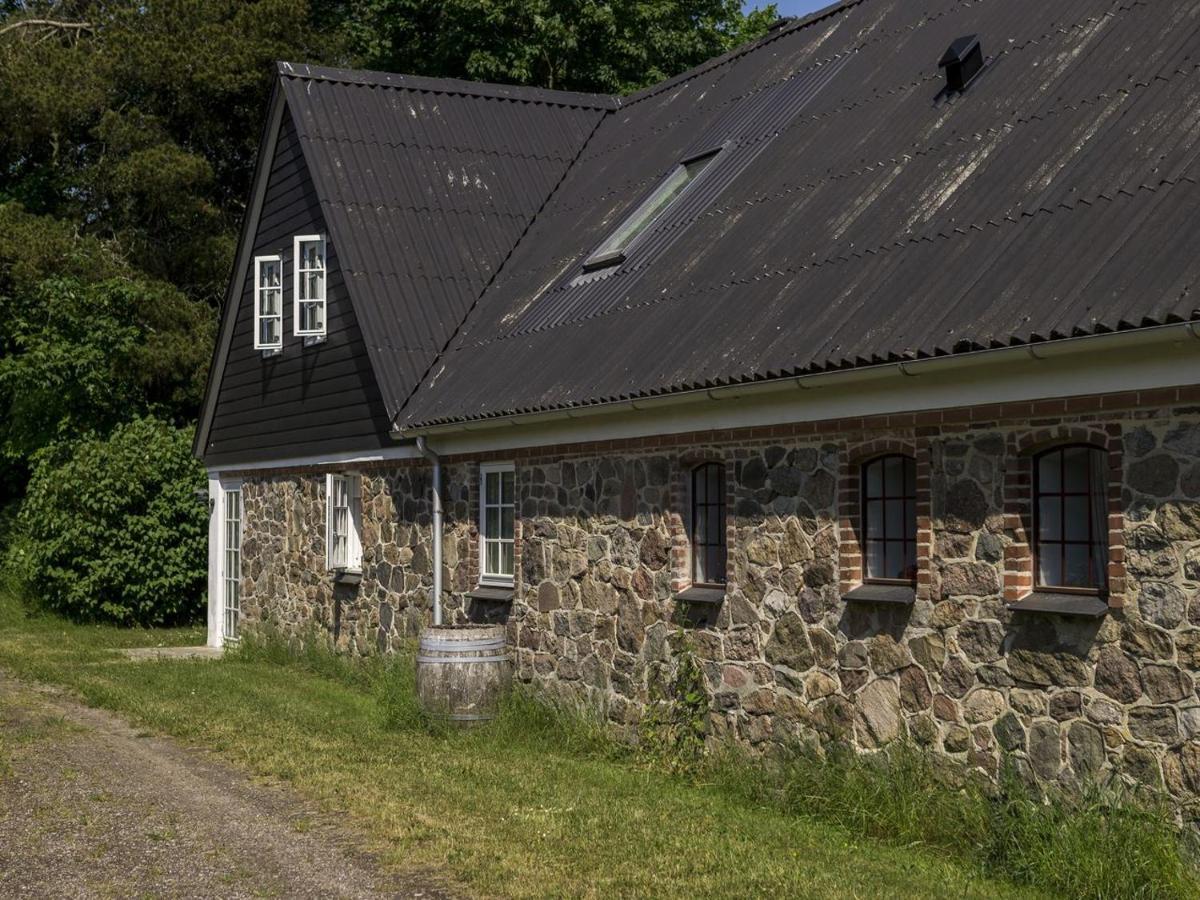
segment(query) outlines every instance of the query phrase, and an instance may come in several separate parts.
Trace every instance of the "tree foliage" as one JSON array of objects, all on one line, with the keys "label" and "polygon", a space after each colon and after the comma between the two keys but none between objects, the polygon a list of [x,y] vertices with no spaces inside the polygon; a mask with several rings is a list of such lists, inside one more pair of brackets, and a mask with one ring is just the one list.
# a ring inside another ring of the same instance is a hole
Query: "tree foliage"
[{"label": "tree foliage", "polygon": [[674,75],[763,34],[776,17],[774,4],[744,15],[739,0],[368,0],[351,4],[345,27],[349,48],[369,67],[590,92],[627,93]]},{"label": "tree foliage", "polygon": [[33,475],[18,517],[19,543],[9,551],[16,571],[47,607],[72,618],[125,624],[166,625],[194,620],[200,611],[205,581],[206,503],[195,495],[204,485],[204,472],[191,453],[190,429],[179,429],[147,417],[119,425],[106,437],[90,436],[40,451],[35,459]]},{"label": "tree foliage", "polygon": [[117,621],[168,622],[195,611],[202,588],[202,537],[194,541],[196,467],[186,457],[186,432],[198,412],[221,298],[227,283],[277,60],[373,67],[425,75],[480,79],[587,91],[626,92],[682,71],[765,31],[775,10],[744,14],[735,0],[0,0],[0,430],[0,511],[27,493],[19,518],[37,592],[57,609]]}]

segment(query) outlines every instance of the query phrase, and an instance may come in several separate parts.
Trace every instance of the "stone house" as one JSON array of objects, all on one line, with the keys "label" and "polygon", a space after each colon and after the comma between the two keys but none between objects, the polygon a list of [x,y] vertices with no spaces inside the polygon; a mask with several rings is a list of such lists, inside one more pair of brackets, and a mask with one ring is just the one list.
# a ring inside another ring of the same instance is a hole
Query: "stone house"
[{"label": "stone house", "polygon": [[1199,277],[1200,1],[1145,4],[848,0],[803,19],[784,21],[762,40],[632,96],[612,97],[280,64],[196,443],[212,492],[209,635],[216,646],[258,622],[297,632],[317,627],[350,653],[388,652],[430,620],[505,622],[518,677],[632,723],[672,667],[682,634],[696,650],[712,698],[711,729],[755,744],[822,732],[874,749],[903,736],[993,774],[1007,755],[1047,782],[1112,773],[1163,786],[1183,801],[1200,793],[1200,309],[1191,290]]}]

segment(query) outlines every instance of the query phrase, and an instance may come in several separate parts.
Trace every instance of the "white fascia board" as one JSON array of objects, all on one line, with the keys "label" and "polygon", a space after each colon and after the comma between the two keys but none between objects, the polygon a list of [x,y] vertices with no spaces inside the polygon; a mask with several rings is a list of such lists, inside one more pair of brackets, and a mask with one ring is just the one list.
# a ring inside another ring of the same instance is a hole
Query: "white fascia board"
[{"label": "white fascia board", "polygon": [[[985,365],[954,365],[896,364],[868,373],[857,370],[809,379],[787,379],[760,391],[753,385],[742,388],[693,393],[685,396],[611,405],[600,410],[571,410],[544,416],[490,421],[453,429],[424,431],[428,443],[441,455],[468,455],[550,445],[766,426],[1111,393],[1200,384],[1200,340],[1189,337],[1186,329],[1175,329],[1174,339],[1128,345],[1096,344],[1094,353],[1051,354],[1044,351],[998,354]],[[417,458],[421,455],[410,443],[377,451],[226,465],[212,471],[268,470],[287,467],[337,465]]]},{"label": "white fascia board", "polygon": [[222,590],[220,575],[220,559],[222,535],[221,512],[222,508],[221,485],[220,476],[210,471],[208,478],[208,504],[209,512],[208,535],[208,554],[207,645],[213,647],[221,647],[223,643],[221,614]]},{"label": "white fascia board", "polygon": [[294,468],[324,466],[339,466],[351,469],[356,466],[383,461],[413,459],[422,457],[414,445],[410,442],[406,444],[370,451],[352,451],[348,452],[239,463],[233,462],[209,467],[210,474],[237,472],[249,472],[287,468]]}]

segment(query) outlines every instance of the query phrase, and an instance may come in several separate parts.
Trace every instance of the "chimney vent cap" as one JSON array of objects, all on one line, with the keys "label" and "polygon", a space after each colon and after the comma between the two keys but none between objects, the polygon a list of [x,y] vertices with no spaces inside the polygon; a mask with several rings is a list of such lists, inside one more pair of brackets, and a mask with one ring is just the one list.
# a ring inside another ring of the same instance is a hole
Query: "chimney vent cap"
[{"label": "chimney vent cap", "polygon": [[977,35],[968,35],[955,39],[945,52],[939,62],[939,67],[945,70],[948,91],[962,92],[984,67],[984,60],[980,41]]}]

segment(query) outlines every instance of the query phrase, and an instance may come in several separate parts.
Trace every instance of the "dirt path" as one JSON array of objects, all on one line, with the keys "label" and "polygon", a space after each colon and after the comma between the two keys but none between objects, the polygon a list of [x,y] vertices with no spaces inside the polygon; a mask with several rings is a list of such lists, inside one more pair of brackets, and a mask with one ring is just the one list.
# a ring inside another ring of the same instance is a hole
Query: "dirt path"
[{"label": "dirt path", "polygon": [[58,693],[15,682],[0,673],[0,897],[157,897],[198,898],[285,897],[290,898],[449,897],[433,878],[387,875],[371,856],[354,848],[355,837],[285,788],[259,784],[199,751],[189,750],[169,740],[143,736],[114,715],[82,705]]}]

